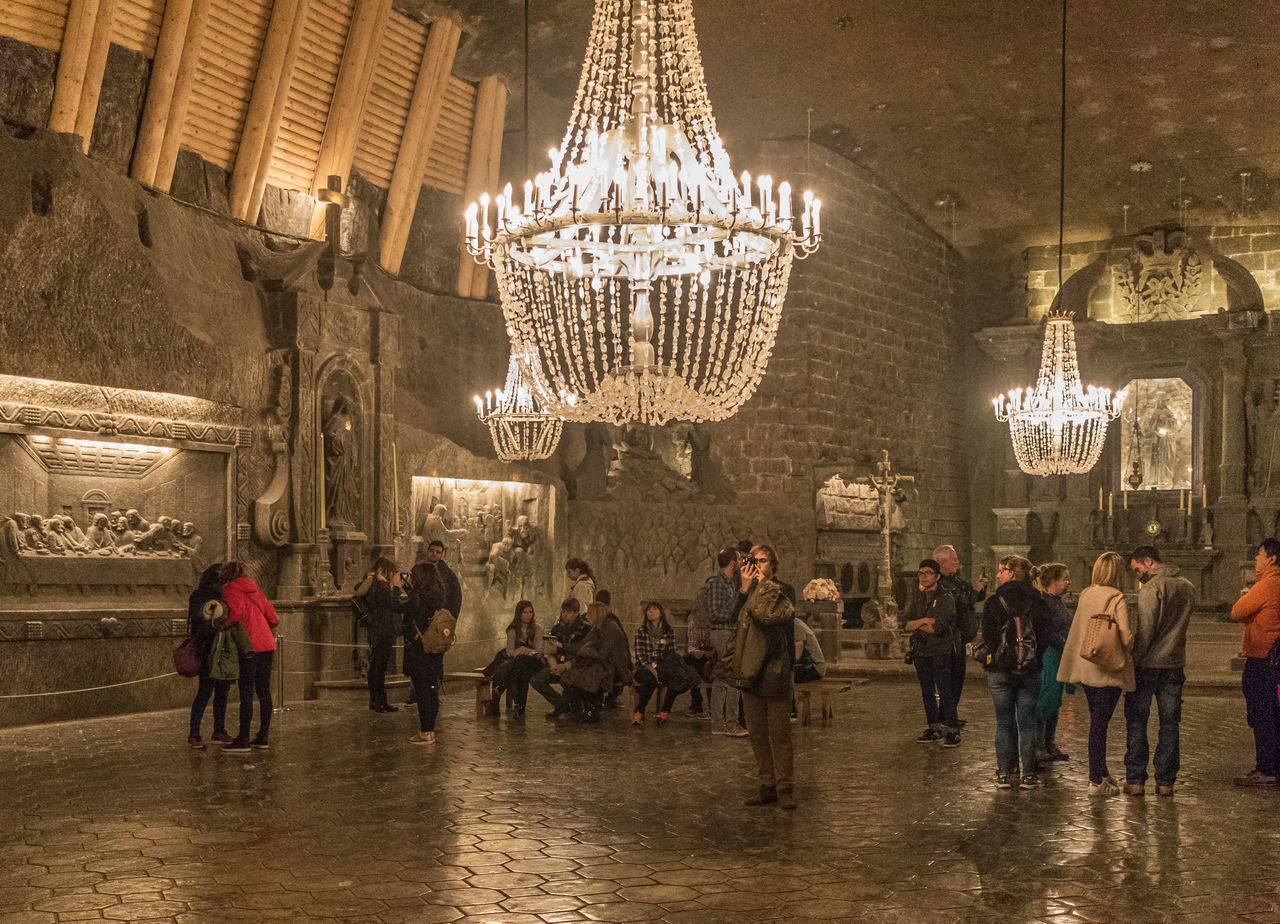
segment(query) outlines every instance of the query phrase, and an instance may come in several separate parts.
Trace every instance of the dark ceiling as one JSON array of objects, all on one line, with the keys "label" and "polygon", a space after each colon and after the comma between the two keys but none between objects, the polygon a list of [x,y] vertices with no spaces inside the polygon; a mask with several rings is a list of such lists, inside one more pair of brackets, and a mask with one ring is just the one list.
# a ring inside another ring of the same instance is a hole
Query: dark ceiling
[{"label": "dark ceiling", "polygon": [[[1057,240],[1060,5],[1050,0],[695,0],[694,9],[712,104],[736,169],[752,169],[751,154],[757,140],[803,136],[811,113],[813,139],[870,168],[934,227],[963,246],[1017,247]],[[1067,194],[1067,238],[1093,239],[1121,232],[1128,203],[1128,229],[1178,217],[1179,198],[1186,203],[1188,225],[1273,222],[1274,177],[1280,176],[1280,45],[1272,4],[1255,0],[1074,0],[1069,11]],[[587,0],[530,0],[532,169],[544,169],[546,148],[560,141],[576,87],[593,5]],[[503,174],[523,180],[523,0],[397,0],[405,11],[460,11],[469,35],[457,68],[471,77],[501,71],[511,91]],[[1130,166],[1141,160],[1152,165],[1142,178]]]}]

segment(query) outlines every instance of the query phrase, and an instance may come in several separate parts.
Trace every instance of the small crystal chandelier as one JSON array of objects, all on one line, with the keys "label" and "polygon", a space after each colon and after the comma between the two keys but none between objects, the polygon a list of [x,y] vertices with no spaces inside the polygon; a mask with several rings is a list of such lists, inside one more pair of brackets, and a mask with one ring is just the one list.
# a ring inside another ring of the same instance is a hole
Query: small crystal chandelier
[{"label": "small crystal chandelier", "polygon": [[1073,312],[1062,308],[1062,261],[1064,230],[1066,124],[1066,70],[1067,2],[1062,0],[1062,45],[1058,277],[1059,285],[1058,305],[1048,313],[1038,378],[1034,390],[1018,388],[993,400],[997,421],[1008,422],[1016,460],[1023,472],[1043,476],[1085,473],[1092,469],[1101,455],[1109,422],[1119,415],[1124,393],[1113,395],[1109,389],[1082,385],[1078,367]]},{"label": "small crystal chandelier", "polygon": [[466,238],[470,252],[495,272],[513,351],[520,354],[548,410],[569,420],[661,424],[670,420],[716,420],[728,417],[755,392],[772,351],[792,262],[815,251],[821,238],[821,203],[807,191],[796,204],[789,183],[734,175],[712,117],[694,28],[691,0],[598,0],[577,95],[562,148],[552,150],[550,170],[525,183],[520,203],[508,186],[492,203],[486,194],[466,211]]},{"label": "small crystal chandelier", "polygon": [[993,400],[997,421],[1008,422],[1016,460],[1025,473],[1045,476],[1088,472],[1097,462],[1103,449],[1108,425],[1119,413],[1123,395],[1113,395],[1109,389],[1082,386],[1077,365],[1074,326],[1071,314],[1054,312],[1048,317],[1038,379],[1034,390],[1018,388]]},{"label": "small crystal chandelier", "polygon": [[488,427],[496,453],[501,461],[534,460],[547,458],[555,452],[561,437],[563,420],[544,411],[526,380],[517,355],[513,354],[510,360],[505,386],[494,393],[487,390],[483,400],[478,394],[473,397],[481,421]]}]

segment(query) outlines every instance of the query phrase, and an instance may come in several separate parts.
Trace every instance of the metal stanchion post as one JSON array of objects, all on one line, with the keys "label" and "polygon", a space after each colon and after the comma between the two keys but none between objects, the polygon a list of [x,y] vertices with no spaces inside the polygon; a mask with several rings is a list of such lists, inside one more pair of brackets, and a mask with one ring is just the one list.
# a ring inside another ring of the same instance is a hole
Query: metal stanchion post
[{"label": "metal stanchion post", "polygon": [[276,667],[278,679],[278,693],[277,702],[272,713],[281,713],[286,711],[285,700],[284,642],[283,636],[276,634],[275,638],[277,647],[276,652]]}]

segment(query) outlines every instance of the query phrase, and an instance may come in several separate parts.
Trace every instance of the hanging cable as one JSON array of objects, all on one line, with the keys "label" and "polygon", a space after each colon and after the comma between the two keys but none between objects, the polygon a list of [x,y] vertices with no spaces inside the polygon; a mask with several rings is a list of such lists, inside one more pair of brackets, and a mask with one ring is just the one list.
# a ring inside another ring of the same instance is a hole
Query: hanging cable
[{"label": "hanging cable", "polygon": [[1058,295],[1059,311],[1063,311],[1065,307],[1063,293],[1063,264],[1065,205],[1066,122],[1067,114],[1067,0],[1062,1],[1060,109],[1060,173],[1059,196],[1059,237],[1058,260]]}]

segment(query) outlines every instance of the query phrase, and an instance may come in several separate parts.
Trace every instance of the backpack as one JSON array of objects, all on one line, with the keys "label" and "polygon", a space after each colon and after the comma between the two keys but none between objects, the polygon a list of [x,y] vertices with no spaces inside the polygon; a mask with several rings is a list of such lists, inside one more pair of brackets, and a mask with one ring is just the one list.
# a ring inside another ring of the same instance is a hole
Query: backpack
[{"label": "backpack", "polygon": [[1023,674],[1035,669],[1037,654],[1037,641],[1034,627],[1029,615],[1024,617],[1010,614],[1007,606],[1002,599],[1002,604],[1009,615],[1003,625],[999,643],[995,651],[987,656],[987,664],[991,670]]},{"label": "backpack", "polygon": [[426,630],[418,635],[418,640],[426,653],[436,653],[443,654],[451,648],[455,639],[456,620],[450,610],[442,608],[435,611],[431,621]]}]

